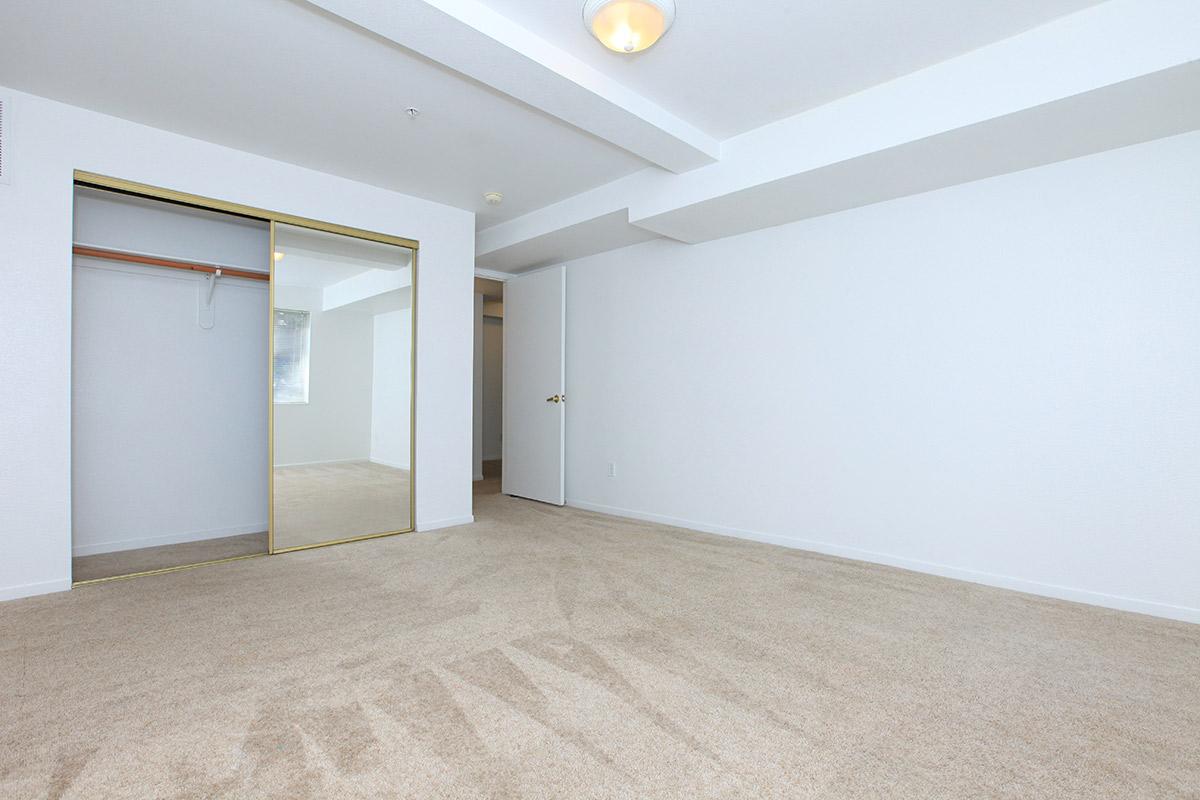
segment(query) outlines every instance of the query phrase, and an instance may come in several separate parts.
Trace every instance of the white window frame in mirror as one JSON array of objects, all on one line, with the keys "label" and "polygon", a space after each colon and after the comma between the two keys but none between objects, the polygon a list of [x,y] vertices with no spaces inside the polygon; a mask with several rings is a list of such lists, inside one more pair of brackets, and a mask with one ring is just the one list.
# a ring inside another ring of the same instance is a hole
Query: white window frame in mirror
[{"label": "white window frame in mirror", "polygon": [[278,329],[278,316],[282,314],[291,316],[302,323],[303,331],[300,356],[291,363],[285,371],[298,373],[296,380],[289,383],[298,383],[300,388],[299,397],[292,396],[285,399],[280,398],[280,385],[277,378],[281,371],[279,360],[279,350],[280,338],[277,333],[273,340],[272,367],[273,387],[273,402],[277,405],[308,405],[310,388],[311,316],[309,311],[292,309],[276,308],[273,312],[276,318],[274,323]]}]

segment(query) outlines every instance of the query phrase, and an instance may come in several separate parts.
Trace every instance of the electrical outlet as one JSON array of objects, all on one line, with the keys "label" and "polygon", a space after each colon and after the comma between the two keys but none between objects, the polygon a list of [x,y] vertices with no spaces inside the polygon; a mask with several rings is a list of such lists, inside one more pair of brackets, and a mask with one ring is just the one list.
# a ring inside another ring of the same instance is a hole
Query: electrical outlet
[{"label": "electrical outlet", "polygon": [[613,462],[608,462],[608,477],[612,478],[616,477],[616,464]]}]

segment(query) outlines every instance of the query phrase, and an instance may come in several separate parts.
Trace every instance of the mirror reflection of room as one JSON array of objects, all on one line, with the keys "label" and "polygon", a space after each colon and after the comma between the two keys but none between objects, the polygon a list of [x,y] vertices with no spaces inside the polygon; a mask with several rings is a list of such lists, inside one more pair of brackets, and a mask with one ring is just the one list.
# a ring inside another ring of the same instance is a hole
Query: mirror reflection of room
[{"label": "mirror reflection of room", "polygon": [[412,529],[411,478],[412,253],[408,248],[295,226],[276,224],[274,245],[273,372],[273,537],[276,551]]}]

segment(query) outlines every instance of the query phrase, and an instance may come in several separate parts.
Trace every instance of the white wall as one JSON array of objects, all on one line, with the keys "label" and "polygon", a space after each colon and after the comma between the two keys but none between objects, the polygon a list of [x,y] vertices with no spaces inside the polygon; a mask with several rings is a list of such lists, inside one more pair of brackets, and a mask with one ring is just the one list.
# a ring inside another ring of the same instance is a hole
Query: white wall
[{"label": "white wall", "polygon": [[503,356],[503,319],[495,316],[483,316],[482,411],[482,459],[487,460],[496,460],[502,457],[502,414],[503,382],[502,362]]},{"label": "white wall", "polygon": [[423,529],[470,521],[471,315],[474,227],[471,213],[147,127],[0,87],[12,102],[6,108],[5,167],[11,166],[11,184],[0,185],[0,264],[5,290],[0,297],[0,508],[0,599],[68,588],[70,572],[70,384],[72,169],[81,169],[312,218],[407,236],[419,240],[417,423],[415,478],[417,527]]},{"label": "white wall", "polygon": [[73,554],[82,555],[262,531],[267,528],[267,356],[268,292],[266,283],[222,277],[213,295],[214,327],[202,330],[197,323],[198,294],[206,293],[204,280],[197,274],[78,258],[74,271],[72,470]]},{"label": "white wall", "polygon": [[408,469],[410,460],[411,356],[411,308],[403,309],[374,315],[373,334],[373,372],[370,461],[402,469]]},{"label": "white wall", "polygon": [[656,241],[570,263],[568,285],[568,503],[882,563],[1200,623],[1200,133],[1194,133],[697,246]]},{"label": "white wall", "polygon": [[281,309],[308,311],[310,315],[309,396],[307,403],[274,404],[275,466],[285,466],[369,459],[372,443],[372,405],[374,317],[365,304],[354,304],[322,312],[322,291],[318,288],[275,285],[275,306]]},{"label": "white wall", "polygon": [[484,301],[482,293],[475,293],[473,297],[473,357],[472,361],[473,375],[473,423],[472,427],[473,453],[473,480],[482,480],[483,442],[483,307]]},{"label": "white wall", "polygon": [[74,243],[119,250],[213,263],[259,271],[268,271],[270,266],[269,223],[158,201],[89,188],[80,188],[75,192]]},{"label": "white wall", "polygon": [[[267,360],[268,286],[264,283],[233,278],[220,278],[212,295],[213,325],[202,329],[198,313],[209,292],[203,275],[76,256],[73,279],[72,390],[72,554],[83,555],[261,531],[267,527]],[[269,231],[266,223],[97,190],[81,189],[75,193],[73,228],[75,242],[264,270],[269,263]]]}]

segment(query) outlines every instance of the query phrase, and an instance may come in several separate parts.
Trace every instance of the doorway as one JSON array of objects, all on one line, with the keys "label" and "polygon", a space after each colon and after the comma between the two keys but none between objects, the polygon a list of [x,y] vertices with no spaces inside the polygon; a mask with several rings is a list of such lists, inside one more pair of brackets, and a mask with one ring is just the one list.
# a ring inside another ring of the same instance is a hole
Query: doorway
[{"label": "doorway", "polygon": [[560,506],[565,505],[565,429],[566,271],[561,265],[509,278],[502,283],[477,277],[475,289],[474,493],[478,512],[480,497],[499,494]]},{"label": "doorway", "polygon": [[503,439],[503,361],[504,335],[504,282],[476,277],[475,282],[475,416],[474,420],[475,456],[473,491],[474,496],[499,494],[501,490]]}]

